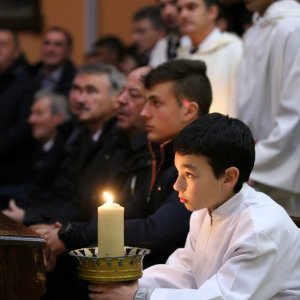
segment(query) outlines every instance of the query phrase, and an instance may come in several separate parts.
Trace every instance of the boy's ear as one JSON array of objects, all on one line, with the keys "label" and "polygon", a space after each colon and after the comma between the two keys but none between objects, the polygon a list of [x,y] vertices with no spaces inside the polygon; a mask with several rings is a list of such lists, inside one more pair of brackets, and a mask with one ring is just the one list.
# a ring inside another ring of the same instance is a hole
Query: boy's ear
[{"label": "boy's ear", "polygon": [[183,100],[183,105],[185,109],[184,111],[184,115],[185,119],[189,121],[198,117],[199,106],[198,103],[197,103],[193,101]]},{"label": "boy's ear", "polygon": [[225,172],[224,181],[223,181],[225,185],[232,189],[233,189],[238,180],[240,173],[239,169],[235,167],[230,167],[225,170]]}]

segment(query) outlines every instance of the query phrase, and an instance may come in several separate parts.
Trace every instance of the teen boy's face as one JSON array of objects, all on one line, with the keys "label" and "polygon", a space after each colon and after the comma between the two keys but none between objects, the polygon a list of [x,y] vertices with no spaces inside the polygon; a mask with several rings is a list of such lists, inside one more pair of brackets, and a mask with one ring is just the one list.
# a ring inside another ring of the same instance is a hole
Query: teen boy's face
[{"label": "teen boy's face", "polygon": [[178,177],[173,187],[178,193],[181,202],[185,205],[188,210],[193,211],[199,210],[207,207],[211,211],[212,211],[226,201],[228,199],[224,199],[224,195],[226,195],[226,191],[224,191],[223,184],[225,175],[217,179],[214,175],[212,168],[209,164],[206,157],[197,155],[182,155],[176,152],[175,157],[175,166],[178,172]]},{"label": "teen boy's face", "polygon": [[141,113],[142,116],[145,120],[145,126],[147,133],[147,137],[150,142],[162,143],[169,140],[174,138],[187,124],[187,122],[184,117],[185,110],[184,106],[179,104],[172,89],[172,85],[171,81],[166,83],[161,83],[156,85],[151,89],[146,92],[146,97],[147,101]]}]

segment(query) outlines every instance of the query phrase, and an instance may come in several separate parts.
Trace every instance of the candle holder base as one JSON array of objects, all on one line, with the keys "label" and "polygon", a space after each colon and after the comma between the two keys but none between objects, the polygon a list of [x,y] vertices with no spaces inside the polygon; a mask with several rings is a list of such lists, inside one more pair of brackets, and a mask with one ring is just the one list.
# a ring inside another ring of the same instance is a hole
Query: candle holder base
[{"label": "candle holder base", "polygon": [[98,257],[98,250],[97,246],[92,248],[83,248],[74,250],[70,252],[70,255],[76,257],[78,261],[78,274],[79,278],[90,281],[103,282],[108,282],[125,281],[136,280],[142,276],[142,272],[143,268],[142,263],[144,256],[150,253],[150,250],[141,248],[131,247],[124,247],[125,252],[125,256],[115,257]]}]

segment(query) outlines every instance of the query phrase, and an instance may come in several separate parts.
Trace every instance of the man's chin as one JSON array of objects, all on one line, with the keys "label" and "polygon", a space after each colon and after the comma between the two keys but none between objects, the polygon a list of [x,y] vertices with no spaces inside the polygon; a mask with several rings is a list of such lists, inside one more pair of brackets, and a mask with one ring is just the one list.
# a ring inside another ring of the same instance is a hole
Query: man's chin
[{"label": "man's chin", "polygon": [[161,143],[161,141],[154,133],[150,132],[148,132],[147,135],[147,140],[152,143]]}]

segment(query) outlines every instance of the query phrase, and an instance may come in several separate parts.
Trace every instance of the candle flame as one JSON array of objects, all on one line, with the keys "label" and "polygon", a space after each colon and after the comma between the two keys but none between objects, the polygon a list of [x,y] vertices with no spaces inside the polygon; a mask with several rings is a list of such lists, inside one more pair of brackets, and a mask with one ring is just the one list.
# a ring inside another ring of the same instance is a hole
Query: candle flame
[{"label": "candle flame", "polygon": [[105,200],[105,202],[109,203],[113,203],[113,197],[111,193],[107,192],[103,192],[103,197]]}]

